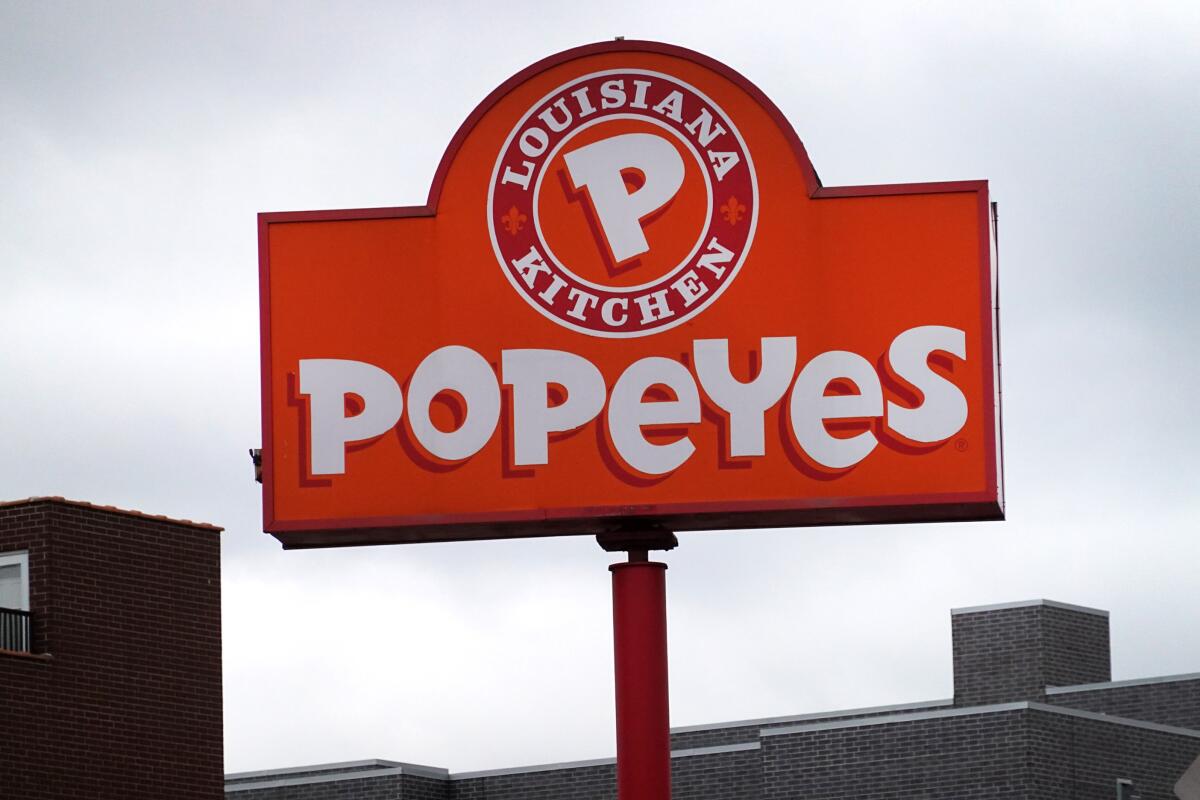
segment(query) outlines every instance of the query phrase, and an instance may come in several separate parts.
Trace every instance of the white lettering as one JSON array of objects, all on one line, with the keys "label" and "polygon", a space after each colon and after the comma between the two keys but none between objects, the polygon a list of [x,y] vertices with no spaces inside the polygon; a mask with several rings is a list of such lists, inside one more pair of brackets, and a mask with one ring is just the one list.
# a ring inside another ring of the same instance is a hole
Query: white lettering
[{"label": "white lettering", "polygon": [[[537,116],[549,127],[551,131],[557,133],[565,130],[572,120],[574,115],[567,109],[565,98],[559,98],[551,106],[544,110]],[[556,107],[561,113],[561,120],[554,114]]]},{"label": "white lettering", "polygon": [[678,122],[682,122],[683,95],[680,91],[674,90],[667,95],[664,99],[653,107],[654,111],[672,119]]},{"label": "white lettering", "polygon": [[709,150],[707,154],[712,164],[716,176],[719,181],[723,180],[726,174],[740,162],[740,155],[736,152],[716,152]]},{"label": "white lettering", "polygon": [[[603,408],[606,395],[606,386],[602,375],[594,365],[583,357],[566,352],[553,350],[522,349],[502,351],[503,382],[512,386],[513,414],[513,458],[515,466],[548,464],[548,434],[574,430],[595,418]],[[548,391],[551,383],[566,389],[566,399],[554,407],[548,405]]]},{"label": "white lettering", "polygon": [[968,414],[966,398],[958,387],[931,369],[927,363],[932,352],[943,351],[962,359],[966,357],[965,332],[954,328],[941,326],[922,326],[905,331],[895,338],[888,352],[888,362],[899,377],[913,385],[924,398],[917,408],[907,408],[890,401],[887,404],[887,426],[910,441],[924,443],[940,442],[956,434],[966,422]]},{"label": "white lettering", "polygon": [[[676,469],[692,455],[696,448],[686,435],[669,444],[654,444],[646,440],[641,426],[695,423],[700,422],[700,408],[698,390],[690,372],[677,361],[658,357],[651,357],[636,361],[625,370],[612,389],[607,418],[610,437],[618,454],[626,464],[644,475],[663,475]],[[656,384],[665,385],[675,394],[676,400],[642,402],[645,391]]]},{"label": "white lettering", "polygon": [[520,135],[519,145],[522,152],[529,158],[536,158],[542,155],[547,149],[549,142],[549,138],[547,133],[539,128],[535,127],[526,130]]},{"label": "white lettering", "polygon": [[[628,299],[621,297],[615,297],[605,300],[601,307],[601,317],[604,323],[612,327],[618,327],[624,324],[628,318]],[[620,316],[618,317],[618,307]]]},{"label": "white lettering", "polygon": [[728,414],[728,452],[731,457],[765,456],[764,413],[781,399],[792,381],[796,367],[796,337],[768,337],[761,340],[761,367],[757,376],[749,382],[742,382],[733,377],[729,368],[728,339],[696,340],[693,345],[696,372],[703,390],[714,403]]},{"label": "white lettering", "polygon": [[666,289],[633,298],[641,312],[641,323],[645,324],[674,316],[674,312],[670,307],[667,300],[667,291]]},{"label": "white lettering", "polygon": [[602,97],[601,106],[604,109],[618,108],[625,105],[626,101],[626,96],[623,80],[616,79],[606,81],[601,84],[600,91]]},{"label": "white lettering", "polygon": [[725,272],[725,267],[719,265],[728,263],[733,259],[733,252],[722,246],[714,236],[707,246],[708,251],[700,257],[697,266],[711,272],[716,278],[720,278]]},{"label": "white lettering", "polygon": [[542,272],[549,273],[550,269],[544,262],[543,258],[534,245],[525,256],[518,260],[514,260],[510,262],[517,271],[528,288],[533,289],[538,276]]},{"label": "white lettering", "polygon": [[[919,401],[884,398],[882,383],[871,360],[849,351],[829,351],[816,356],[792,379],[797,367],[797,337],[765,337],[760,340],[761,367],[751,381],[739,381],[730,367],[729,339],[696,339],[692,345],[691,370],[677,359],[647,356],[626,367],[611,390],[605,418],[610,440],[620,460],[642,475],[667,475],[689,459],[696,448],[687,434],[664,444],[645,427],[700,423],[699,391],[727,418],[727,453],[731,458],[767,456],[766,414],[789,393],[785,422],[804,457],[823,470],[844,470],[861,462],[882,442],[894,446],[897,440],[874,434],[879,421],[903,441],[932,444],[947,440],[965,426],[970,409],[963,390],[928,364],[933,353],[966,360],[966,333],[956,328],[934,325],[911,328],[895,337],[887,351],[887,372],[914,389]],[[413,371],[406,398],[394,376],[372,364],[342,359],[301,359],[298,364],[298,391],[308,402],[309,473],[315,476],[345,474],[347,445],[372,441],[390,432],[403,417],[419,447],[438,459],[457,462],[478,454],[494,437],[501,408],[500,382],[490,362],[473,349],[452,344],[433,351]],[[605,407],[606,381],[599,369],[583,356],[557,350],[515,349],[500,351],[502,380],[512,391],[513,458],[515,466],[548,464],[551,437],[589,425]],[[567,290],[568,313],[585,323],[596,313],[610,329],[618,329],[631,319],[631,305],[646,323],[671,316],[667,290],[604,299],[574,287]],[[431,421],[431,404],[444,392],[459,404],[455,430],[442,430]],[[532,250],[519,273],[530,283],[546,267]],[[548,302],[560,296],[565,283],[553,277],[542,297]],[[695,273],[684,273],[687,282],[674,287],[684,298],[698,283]],[[664,386],[675,399],[653,400],[646,392]],[[549,394],[555,386],[566,391],[563,401],[552,406]]]},{"label": "white lettering", "polygon": [[720,123],[715,124],[709,109],[703,108],[695,120],[685,126],[689,132],[696,136],[699,128],[698,140],[701,147],[708,147],[717,137],[727,132]]},{"label": "white lettering", "polygon": [[598,296],[577,288],[573,286],[568,292],[568,299],[575,304],[567,310],[567,314],[581,321],[586,321],[586,311],[591,308],[595,308],[599,300]]},{"label": "white lettering", "polygon": [[648,108],[646,101],[647,90],[651,84],[649,81],[633,80],[635,88],[634,100],[630,104],[630,108],[643,109]]},{"label": "white lettering", "polygon": [[506,165],[503,177],[502,176],[501,183],[518,183],[523,189],[528,190],[530,181],[534,170],[534,162],[526,160],[521,163],[526,172],[522,173],[515,172],[511,167]]},{"label": "white lettering", "polygon": [[565,281],[557,274],[551,274],[551,284],[539,294],[540,299],[548,305],[552,305],[555,298],[561,289],[567,285]]},{"label": "white lettering", "polygon": [[570,93],[576,100],[579,110],[579,115],[581,119],[590,115],[596,111],[588,96],[588,87],[585,86]]},{"label": "white lettering", "polygon": [[[400,387],[391,375],[378,367],[360,361],[333,359],[304,359],[299,362],[299,393],[309,397],[311,475],[332,475],[345,473],[345,444],[366,441],[387,433],[399,421],[404,405]],[[346,395],[356,395],[364,405],[358,414],[351,416],[345,414]]]},{"label": "white lettering", "polygon": [[[498,422],[500,409],[500,394],[495,374],[490,364],[473,349],[451,344],[433,351],[418,366],[409,383],[407,412],[409,425],[415,437],[424,449],[438,458],[449,461],[463,460],[477,453],[491,438]],[[434,425],[429,415],[430,404],[439,393],[449,390],[458,394],[465,405],[463,422],[456,430],[449,432],[442,431]]]},{"label": "white lettering", "polygon": [[[572,181],[577,189],[585,187],[615,261],[621,263],[647,252],[649,247],[640,221],[670,201],[681,188],[684,178],[684,163],[677,149],[663,137],[646,133],[630,133],[613,136],[581,147],[565,155],[565,161]],[[644,177],[644,184],[634,192],[629,192],[621,173],[631,169],[639,170]]]},{"label": "white lettering", "polygon": [[699,282],[699,277],[694,270],[689,269],[670,285],[683,298],[685,307],[689,307],[708,292],[708,287],[704,284]]},{"label": "white lettering", "polygon": [[[825,420],[853,419],[882,416],[883,410],[881,384],[872,364],[860,355],[844,351],[830,351],[817,356],[802,369],[793,388],[789,405],[790,424],[797,442],[807,455],[819,464],[832,469],[844,469],[860,463],[879,443],[873,433],[868,430],[847,438],[833,437],[825,427]],[[838,379],[849,379],[857,387],[858,395],[825,396],[829,384]]]}]

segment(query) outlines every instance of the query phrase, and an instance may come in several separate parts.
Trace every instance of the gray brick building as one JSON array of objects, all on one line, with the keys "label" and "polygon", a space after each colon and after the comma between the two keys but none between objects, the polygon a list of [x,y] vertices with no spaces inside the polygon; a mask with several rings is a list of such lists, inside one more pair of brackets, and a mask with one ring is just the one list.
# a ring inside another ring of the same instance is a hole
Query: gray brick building
[{"label": "gray brick building", "polygon": [[[673,796],[679,800],[850,800],[960,800],[968,798],[1027,800],[1108,800],[1119,797],[1147,800],[1174,800],[1176,783],[1200,756],[1200,674],[1111,682],[1108,612],[1042,600],[952,610],[954,697],[920,703],[684,727],[673,730]],[[607,800],[615,796],[613,759],[463,773],[399,762],[376,760],[226,775],[226,800]]]}]

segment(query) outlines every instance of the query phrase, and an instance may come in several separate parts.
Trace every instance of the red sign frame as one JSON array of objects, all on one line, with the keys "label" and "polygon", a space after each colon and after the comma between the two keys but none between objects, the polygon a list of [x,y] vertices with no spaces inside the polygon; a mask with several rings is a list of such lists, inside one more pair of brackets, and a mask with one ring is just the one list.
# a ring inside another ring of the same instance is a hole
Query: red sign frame
[{"label": "red sign frame", "polygon": [[[258,217],[261,320],[264,528],[289,548],[482,539],[569,534],[590,534],[649,524],[680,530],[780,527],[841,524],[990,520],[1004,518],[999,414],[996,280],[992,254],[992,228],[987,181],[970,181],[823,188],[799,138],[778,108],[746,78],[710,58],[682,48],[651,42],[619,41],[590,45],[559,53],[528,67],[499,86],[471,113],[450,142],[434,176],[426,205],[406,207],[263,213]],[[982,441],[971,446],[980,447],[985,479],[978,491],[882,493],[841,497],[829,494],[765,499],[722,499],[707,501],[561,505],[553,508],[419,513],[308,515],[287,512],[277,505],[281,485],[276,436],[276,419],[285,404],[279,396],[280,366],[275,365],[271,236],[275,226],[303,223],[395,220],[434,217],[438,212],[447,177],[458,153],[479,123],[503,99],[525,83],[554,68],[582,59],[615,53],[663,56],[695,64],[729,82],[765,111],[788,141],[808,197],[813,201],[931,195],[960,195],[973,198],[977,229],[977,279],[981,292],[976,312],[980,320],[978,353],[987,354],[988,363],[980,364],[982,404],[971,413],[982,414]]]}]

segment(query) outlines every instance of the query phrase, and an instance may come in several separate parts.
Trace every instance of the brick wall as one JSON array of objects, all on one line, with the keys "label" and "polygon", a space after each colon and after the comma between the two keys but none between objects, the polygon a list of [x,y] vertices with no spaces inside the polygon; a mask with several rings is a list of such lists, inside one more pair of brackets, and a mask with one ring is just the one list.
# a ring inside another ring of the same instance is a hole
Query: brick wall
[{"label": "brick wall", "polygon": [[453,780],[452,800],[564,800],[613,800],[615,796],[615,766],[611,763],[560,769],[495,775]]},{"label": "brick wall", "polygon": [[35,655],[0,654],[0,796],[36,800],[56,798],[214,800],[223,796],[219,529],[55,500],[38,500],[0,506],[0,551],[28,550]]},{"label": "brick wall", "polygon": [[965,706],[1024,700],[1042,700],[1045,687],[1102,682],[1111,680],[1108,619],[1106,614],[1063,607],[1043,601],[981,610],[959,610],[952,613],[954,696],[956,705]]},{"label": "brick wall", "polygon": [[451,787],[446,779],[442,779],[411,775],[404,777],[404,787],[399,800],[448,800],[452,798]]},{"label": "brick wall", "polygon": [[1046,686],[1066,686],[1111,681],[1110,628],[1108,614],[1073,610],[1044,604],[1040,609],[1042,628],[1042,672]]},{"label": "brick wall", "polygon": [[802,726],[794,732],[763,737],[762,759],[764,800],[890,800],[918,798],[925,800],[963,800],[967,798],[1026,800],[1035,796],[1029,793],[1024,763],[1027,756],[1026,736],[1020,710],[1003,712],[824,729],[820,725]]},{"label": "brick wall", "polygon": [[1172,786],[1200,753],[1200,732],[1172,731],[1086,718],[1034,704],[1023,703],[997,707],[982,713],[957,715],[935,712],[923,720],[921,714],[891,717],[883,724],[809,724],[763,736],[763,799],[848,800],[995,798],[1030,800],[1112,800],[1118,778],[1132,779],[1140,800],[1174,800]]},{"label": "brick wall", "polygon": [[696,756],[672,759],[672,796],[677,800],[759,800],[763,797],[763,778],[760,749],[721,753],[707,756]]},{"label": "brick wall", "polygon": [[1135,685],[1116,686],[1079,691],[1048,694],[1044,701],[1051,704],[1123,717],[1200,730],[1200,675],[1180,680],[1148,682]]},{"label": "brick wall", "polygon": [[[557,769],[517,772],[489,776],[456,778],[451,782],[452,790],[449,800],[610,800],[615,798],[615,764],[603,763]],[[672,758],[672,797],[676,800],[758,800],[761,796],[761,774],[758,749],[750,749],[681,756]]]},{"label": "brick wall", "polygon": [[335,780],[283,786],[271,786],[269,778],[263,780],[264,788],[230,792],[225,796],[231,800],[451,800],[451,785],[448,780],[419,776],[398,774],[372,777],[358,776],[339,781]]},{"label": "brick wall", "polygon": [[[230,777],[228,800],[336,800],[343,797],[358,800],[615,800],[615,766],[611,760],[562,765],[440,777],[405,773],[407,767],[388,770],[387,763],[334,765],[312,771],[287,771]],[[762,793],[758,744],[748,749],[679,753],[672,760],[672,796],[678,800],[760,800]],[[434,774],[434,768],[416,767],[415,771]]]},{"label": "brick wall", "polygon": [[1112,800],[1116,795],[1115,785],[1118,778],[1133,779],[1136,795],[1143,800],[1177,800],[1172,787],[1200,752],[1200,739],[1056,714],[1029,712],[1031,798],[1071,798],[1075,800]]}]

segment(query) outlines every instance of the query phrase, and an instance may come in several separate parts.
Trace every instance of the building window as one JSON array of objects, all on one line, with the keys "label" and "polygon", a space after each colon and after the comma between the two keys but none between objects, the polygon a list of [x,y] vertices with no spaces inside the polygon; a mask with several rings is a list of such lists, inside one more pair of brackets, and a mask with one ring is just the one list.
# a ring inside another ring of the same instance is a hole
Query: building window
[{"label": "building window", "polygon": [[30,652],[31,636],[29,593],[28,552],[19,552],[0,553],[0,649],[21,652]]}]

